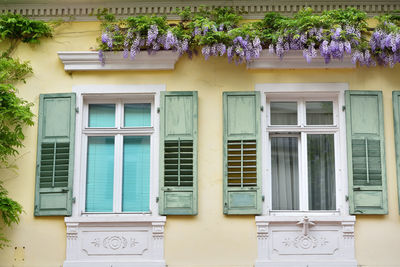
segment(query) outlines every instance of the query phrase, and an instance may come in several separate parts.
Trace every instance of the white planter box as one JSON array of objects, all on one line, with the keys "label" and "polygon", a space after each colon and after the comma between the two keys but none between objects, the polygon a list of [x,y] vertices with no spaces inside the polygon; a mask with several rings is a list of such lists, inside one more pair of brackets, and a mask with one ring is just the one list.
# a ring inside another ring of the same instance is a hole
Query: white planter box
[{"label": "white planter box", "polygon": [[105,63],[103,66],[99,60],[99,56],[97,51],[72,51],[68,52],[58,52],[58,55],[64,65],[64,69],[67,71],[82,71],[105,70],[173,70],[176,62],[179,57],[179,53],[172,51],[158,51],[156,54],[150,55],[146,51],[142,51],[132,60],[129,58],[123,58],[123,52],[104,52]]},{"label": "white planter box", "polygon": [[284,56],[281,61],[280,57],[274,54],[270,54],[268,50],[263,50],[260,54],[259,58],[247,64],[247,69],[327,69],[344,68],[351,69],[356,68],[356,65],[351,63],[351,56],[345,55],[342,61],[336,59],[332,59],[330,63],[326,64],[323,58],[320,56],[313,58],[311,62],[307,64],[307,62],[303,56],[303,52],[299,50],[300,51],[289,50]]}]

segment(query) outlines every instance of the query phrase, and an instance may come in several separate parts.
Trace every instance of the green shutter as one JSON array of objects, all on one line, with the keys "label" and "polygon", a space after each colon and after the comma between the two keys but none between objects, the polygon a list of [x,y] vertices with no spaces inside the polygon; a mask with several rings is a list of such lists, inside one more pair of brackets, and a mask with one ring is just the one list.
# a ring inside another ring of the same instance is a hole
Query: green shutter
[{"label": "green shutter", "polygon": [[197,143],[198,99],[196,90],[188,92],[161,92],[160,115],[160,192],[159,214],[163,215],[196,215],[198,207],[197,198]]},{"label": "green shutter", "polygon": [[397,177],[398,194],[399,210],[400,213],[400,106],[399,108],[400,102],[400,91],[393,91],[393,102],[394,122],[395,139],[396,157]]},{"label": "green shutter", "polygon": [[72,211],[72,194],[74,151],[75,119],[75,94],[46,94],[40,96],[38,131],[37,159],[36,180],[35,203],[34,216],[71,215]]},{"label": "green shutter", "polygon": [[260,109],[260,96],[259,92],[223,92],[223,99],[224,129],[224,137],[223,142],[224,148],[224,181],[224,205],[223,209],[225,214],[261,214],[261,166]]},{"label": "green shutter", "polygon": [[387,214],[388,210],[387,203],[387,193],[386,180],[385,159],[384,120],[382,102],[382,92],[378,91],[346,91],[346,112],[347,134],[348,167],[349,183],[349,192],[350,214]]}]

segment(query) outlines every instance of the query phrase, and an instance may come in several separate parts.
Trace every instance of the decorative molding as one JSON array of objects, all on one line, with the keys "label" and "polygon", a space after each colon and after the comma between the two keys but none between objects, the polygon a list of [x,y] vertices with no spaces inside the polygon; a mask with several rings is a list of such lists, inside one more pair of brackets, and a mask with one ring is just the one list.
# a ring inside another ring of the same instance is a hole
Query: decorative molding
[{"label": "decorative molding", "polygon": [[[354,230],[355,216],[304,216],[294,215],[292,216],[256,216],[257,235],[258,243],[258,256],[254,267],[280,266],[293,266],[293,260],[296,260],[296,266],[303,267],[310,266],[347,266],[356,267],[357,263],[355,258],[354,245],[354,238],[349,238],[349,236],[354,235]],[[264,233],[268,233],[266,239]]]},{"label": "decorative molding", "polygon": [[84,1],[66,4],[55,0],[50,0],[45,4],[39,3],[42,1],[34,0],[33,1],[23,0],[15,1],[11,4],[0,4],[0,13],[5,13],[9,12],[22,14],[31,18],[49,20],[62,18],[67,19],[71,18],[80,21],[94,21],[98,19],[94,15],[100,7],[100,9],[105,8],[118,17],[124,17],[142,15],[165,15],[169,19],[173,20],[179,18],[175,13],[176,8],[190,7],[192,12],[196,12],[200,6],[206,6],[210,8],[223,7],[231,7],[237,10],[245,10],[244,19],[259,19],[263,18],[265,13],[273,11],[281,13],[285,15],[290,15],[305,7],[311,7],[317,12],[322,12],[326,10],[354,7],[366,12],[371,16],[384,13],[391,10],[400,10],[400,2],[397,0],[376,1],[370,0],[337,1],[333,2],[329,0],[310,0],[292,1],[288,0],[280,1],[271,0],[225,1],[220,0],[214,1],[209,0],[187,1],[145,0],[108,2],[101,0]]},{"label": "decorative molding", "polygon": [[173,70],[176,62],[180,54],[173,51],[159,51],[155,54],[149,55],[145,50],[140,53],[132,60],[128,58],[123,58],[122,52],[105,52],[104,54],[105,64],[102,64],[99,59],[98,51],[72,51],[68,52],[58,52],[58,55],[63,64],[66,71],[78,71],[101,70]]},{"label": "decorative molding", "polygon": [[[166,218],[161,216],[134,215],[112,216],[91,216],[71,217],[65,218],[67,229],[67,235],[76,234],[74,239],[68,238],[67,243],[66,258],[63,267],[95,267],[100,262],[108,266],[145,267],[143,266],[165,267],[164,252],[164,227]],[[157,239],[154,239],[154,233],[157,233]]]},{"label": "decorative molding", "polygon": [[295,51],[291,50],[285,53],[285,54],[282,60],[276,54],[270,54],[268,50],[261,50],[260,57],[247,64],[247,69],[334,69],[341,68],[352,69],[356,68],[356,64],[352,64],[350,56],[345,56],[342,61],[336,59],[332,59],[330,63],[326,64],[323,58],[320,56],[313,58],[311,62],[308,64],[303,56],[302,51]]}]

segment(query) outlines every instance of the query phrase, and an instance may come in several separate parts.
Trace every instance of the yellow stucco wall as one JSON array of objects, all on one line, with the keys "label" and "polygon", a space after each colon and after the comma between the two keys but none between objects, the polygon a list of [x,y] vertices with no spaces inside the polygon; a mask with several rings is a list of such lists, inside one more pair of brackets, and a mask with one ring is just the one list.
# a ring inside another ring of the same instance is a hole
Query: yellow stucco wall
[{"label": "yellow stucco wall", "polygon": [[[248,267],[253,266],[257,255],[256,230],[254,216],[224,216],[222,210],[222,91],[254,90],[256,83],[294,83],[335,82],[348,83],[351,90],[383,90],[384,104],[389,214],[385,216],[357,216],[355,235],[356,257],[361,266],[400,266],[400,216],[398,210],[392,103],[392,91],[400,88],[400,67],[391,68],[358,68],[354,70],[247,70],[245,65],[237,66],[227,63],[227,58],[212,58],[206,62],[202,57],[195,57],[192,61],[185,57],[178,61],[173,71],[141,71],[75,72],[71,74],[66,73],[57,55],[57,51],[85,51],[95,46],[99,32],[97,23],[82,22],[61,25],[53,39],[43,41],[40,46],[19,45],[16,55],[23,60],[30,60],[34,71],[34,75],[27,80],[27,84],[19,84],[20,96],[34,103],[33,112],[38,113],[39,93],[53,93],[70,92],[75,85],[92,84],[166,84],[167,90],[197,90],[199,95],[199,142],[198,147],[199,167],[198,171],[199,183],[199,215],[194,217],[168,216],[165,231],[165,258],[169,267],[188,266],[239,266]],[[66,235],[65,225],[61,217],[48,218],[44,217],[38,218],[33,216],[37,131],[37,123],[35,126],[27,128],[25,146],[16,162],[18,166],[18,174],[5,170],[0,170],[0,174],[11,196],[22,204],[25,210],[20,224],[5,230],[8,238],[12,240],[11,247],[0,251],[0,266],[61,266],[65,258]]]}]

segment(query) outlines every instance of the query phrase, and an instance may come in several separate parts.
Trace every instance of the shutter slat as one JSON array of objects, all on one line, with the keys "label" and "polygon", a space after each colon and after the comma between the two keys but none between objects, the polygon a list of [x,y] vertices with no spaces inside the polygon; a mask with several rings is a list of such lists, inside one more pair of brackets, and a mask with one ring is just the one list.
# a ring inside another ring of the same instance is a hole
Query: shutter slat
[{"label": "shutter slat", "polygon": [[349,192],[350,214],[387,214],[388,210],[387,205],[387,197],[386,178],[385,161],[383,113],[382,104],[382,92],[374,91],[346,91],[346,112],[347,134],[348,160],[349,184]]}]

